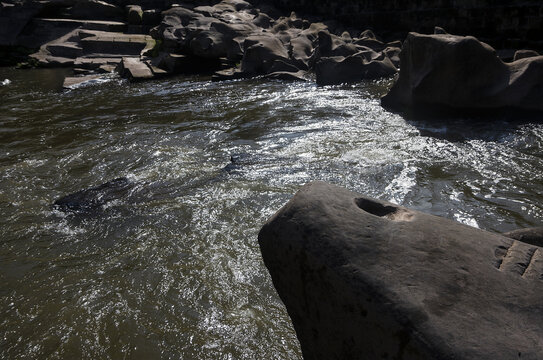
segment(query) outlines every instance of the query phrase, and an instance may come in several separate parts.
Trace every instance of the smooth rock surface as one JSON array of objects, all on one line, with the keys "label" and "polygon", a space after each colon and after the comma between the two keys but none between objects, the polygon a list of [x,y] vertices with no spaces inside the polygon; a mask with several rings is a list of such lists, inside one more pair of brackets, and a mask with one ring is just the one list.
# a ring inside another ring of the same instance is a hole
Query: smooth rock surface
[{"label": "smooth rock surface", "polygon": [[306,185],[276,214],[265,224],[259,234],[259,241],[264,261],[272,277],[274,285],[286,306],[298,336],[305,359],[540,359],[543,352],[543,282],[543,248],[389,203],[377,200],[328,184],[317,182]]},{"label": "smooth rock surface", "polygon": [[381,101],[384,106],[397,110],[417,110],[431,108],[442,110],[483,110],[508,108],[543,111],[543,56],[530,57],[505,64],[498,56],[493,48],[471,36],[466,37],[444,34],[425,35],[414,33],[410,33],[404,43],[400,56],[400,71],[399,78],[390,91]]}]

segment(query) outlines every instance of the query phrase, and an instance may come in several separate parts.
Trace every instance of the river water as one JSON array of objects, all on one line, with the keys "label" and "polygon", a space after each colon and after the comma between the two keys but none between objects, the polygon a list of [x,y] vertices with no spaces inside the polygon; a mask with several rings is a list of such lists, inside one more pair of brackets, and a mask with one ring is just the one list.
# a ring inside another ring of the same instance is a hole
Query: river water
[{"label": "river water", "polygon": [[[412,121],[380,108],[379,97],[387,91],[390,81],[367,82],[352,86],[318,87],[311,83],[291,83],[254,80],[213,83],[207,78],[184,77],[134,84],[114,79],[68,91],[60,89],[65,70],[18,70],[0,68],[0,358],[20,359],[97,358],[126,359],[300,359],[301,354],[292,325],[260,257],[257,236],[260,226],[306,182],[320,180],[495,232],[543,224],[543,126],[532,119],[493,119],[485,122],[463,119]],[[128,193],[88,213],[63,212],[51,205],[55,199],[124,176],[134,185]]]}]

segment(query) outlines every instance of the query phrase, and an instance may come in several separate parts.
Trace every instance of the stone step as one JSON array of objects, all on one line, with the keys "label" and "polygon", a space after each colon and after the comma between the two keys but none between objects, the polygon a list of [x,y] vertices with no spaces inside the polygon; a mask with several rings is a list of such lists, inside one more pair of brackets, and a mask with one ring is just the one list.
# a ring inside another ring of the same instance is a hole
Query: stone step
[{"label": "stone step", "polygon": [[150,79],[154,78],[154,74],[149,66],[138,58],[124,57],[119,65],[118,69],[119,73],[123,78],[127,78],[131,81],[138,81]]},{"label": "stone step", "polygon": [[48,24],[56,26],[70,26],[79,27],[84,29],[101,31],[110,32],[123,32],[126,30],[127,24],[123,22],[112,21],[94,20],[86,20],[54,18],[37,18],[33,20],[43,25]]},{"label": "stone step", "polygon": [[79,57],[75,59],[73,64],[75,68],[78,68],[88,70],[95,70],[99,68],[104,65],[109,65],[116,66],[122,61],[122,57]]},{"label": "stone step", "polygon": [[46,49],[52,54],[50,55],[74,59],[82,55],[83,50],[77,43],[69,42],[64,43],[54,43],[46,45]]},{"label": "stone step", "polygon": [[100,53],[103,54],[111,54],[139,56],[144,49],[149,45],[154,44],[152,37],[147,35],[115,33],[111,32],[98,32],[90,33],[87,31],[80,31],[81,44],[84,54]]}]

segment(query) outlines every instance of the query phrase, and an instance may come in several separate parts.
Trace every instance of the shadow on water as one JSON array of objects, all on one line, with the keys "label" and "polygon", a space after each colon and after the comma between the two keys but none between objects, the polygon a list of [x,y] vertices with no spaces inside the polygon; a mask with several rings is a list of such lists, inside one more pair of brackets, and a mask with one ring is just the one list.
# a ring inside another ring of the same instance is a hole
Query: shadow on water
[{"label": "shadow on water", "polygon": [[472,140],[499,141],[529,124],[538,123],[543,123],[543,113],[520,111],[515,111],[508,109],[498,110],[484,114],[480,112],[465,114],[460,113],[442,114],[430,113],[414,115],[410,115],[402,114],[406,121],[417,128],[422,136],[431,137],[452,142],[462,142]]}]

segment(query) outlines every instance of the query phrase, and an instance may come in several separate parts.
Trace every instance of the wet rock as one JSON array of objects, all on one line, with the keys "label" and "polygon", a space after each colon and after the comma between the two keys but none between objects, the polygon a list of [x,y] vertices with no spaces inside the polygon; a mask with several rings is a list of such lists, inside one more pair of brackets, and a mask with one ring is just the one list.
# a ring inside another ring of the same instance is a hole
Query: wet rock
[{"label": "wet rock", "polygon": [[66,77],[64,80],[63,85],[64,90],[65,89],[73,89],[82,86],[93,84],[99,82],[102,77],[102,75],[85,75],[83,76]]},{"label": "wet rock", "polygon": [[358,82],[365,79],[375,79],[394,75],[397,71],[391,60],[382,53],[377,53],[370,50],[368,51],[363,51],[347,57],[338,56],[334,57],[323,57],[317,63],[315,69],[317,80],[317,84],[322,85],[330,85],[337,84]]},{"label": "wet rock", "polygon": [[288,203],[263,226],[258,238],[264,262],[293,322],[305,359],[524,359],[538,359],[543,351],[543,314],[540,310],[543,293],[543,248],[460,224],[450,220],[429,215],[323,183],[313,183],[303,187]]},{"label": "wet rock", "polygon": [[437,112],[485,110],[509,108],[524,110],[543,110],[543,103],[541,99],[541,89],[543,85],[543,57],[539,56],[523,59],[507,64],[500,59],[493,48],[473,37],[468,37],[449,35],[425,35],[410,33],[404,43],[400,57],[401,62],[399,78],[390,91],[382,100],[383,106],[398,110],[426,111],[430,109]]},{"label": "wet rock", "polygon": [[54,202],[54,206],[58,209],[65,212],[69,211],[76,212],[90,212],[98,210],[105,205],[115,200],[122,199],[126,197],[134,186],[134,184],[127,177],[122,177],[107,182],[101,185],[87,189],[62,197]]},{"label": "wet rock", "polygon": [[304,82],[308,80],[307,77],[307,72],[303,70],[299,70],[295,72],[282,71],[272,72],[264,76],[265,79],[269,79],[287,81],[300,81]]},{"label": "wet rock", "polygon": [[230,68],[228,69],[220,70],[215,72],[212,76],[212,81],[221,81],[232,80],[241,79],[245,77],[245,73],[243,73],[240,69],[234,68]]},{"label": "wet rock", "polygon": [[538,52],[531,50],[518,50],[514,53],[513,60],[514,61],[515,61],[526,58],[539,56],[540,55]]},{"label": "wet rock", "polygon": [[139,58],[131,57],[124,57],[120,63],[117,70],[121,76],[121,77],[129,79],[131,81],[137,81],[148,80],[154,78],[154,74],[148,65],[140,60]]},{"label": "wet rock", "polygon": [[519,229],[504,233],[503,236],[523,242],[541,247],[543,247],[543,227],[535,227],[533,228],[529,228]]}]

